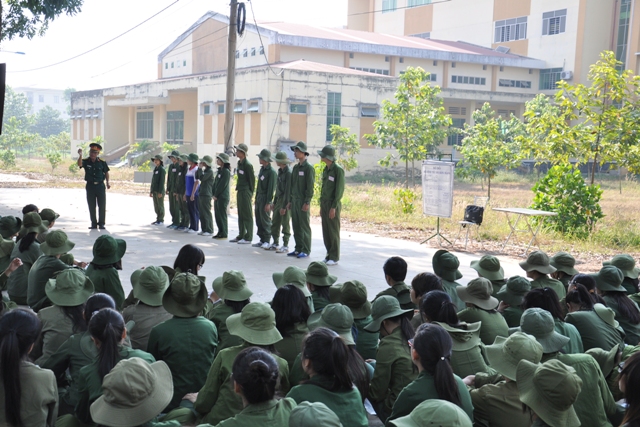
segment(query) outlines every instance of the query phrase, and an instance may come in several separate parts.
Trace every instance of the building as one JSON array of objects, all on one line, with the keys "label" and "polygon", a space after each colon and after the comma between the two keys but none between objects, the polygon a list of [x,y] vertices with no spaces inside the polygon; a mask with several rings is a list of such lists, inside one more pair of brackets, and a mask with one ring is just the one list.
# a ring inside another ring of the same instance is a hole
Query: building
[{"label": "building", "polygon": [[17,93],[21,93],[25,95],[31,107],[30,114],[37,114],[40,110],[46,106],[48,106],[60,112],[60,117],[66,120],[69,119],[68,103],[64,98],[64,90],[27,87],[17,87],[12,89]]},{"label": "building", "polygon": [[447,40],[460,40],[502,51],[539,59],[546,63],[534,85],[541,91],[553,90],[556,82],[562,79],[577,83],[586,83],[590,65],[597,61],[601,52],[605,50],[613,51],[626,68],[639,74],[640,30],[640,7],[635,7],[638,1],[626,0],[454,0],[433,2],[429,0],[348,0],[348,28],[362,31]]},{"label": "building", "polygon": [[[363,148],[360,162],[364,170],[385,154],[367,144],[362,135],[373,132],[373,123],[378,117],[383,100],[393,99],[399,76],[410,66],[419,66],[431,73],[431,80],[441,86],[445,107],[458,128],[471,121],[471,112],[488,101],[500,115],[523,114],[525,102],[539,93],[535,83],[546,62],[467,43],[382,34],[348,29],[333,29],[286,23],[264,23],[257,26],[247,23],[245,35],[238,41],[234,112],[234,144],[243,142],[260,149],[279,150],[304,139],[312,149],[320,149],[330,139],[329,128],[332,123],[346,126],[359,137]],[[201,155],[219,153],[223,148],[223,128],[225,112],[228,16],[208,12],[158,56],[158,80],[139,84],[91,91],[76,92],[72,96],[72,147],[96,136],[104,137],[107,155],[122,155],[125,148],[139,140],[165,141],[184,145],[184,151],[193,151]],[[459,141],[459,135],[443,142],[443,151],[451,152]]]}]

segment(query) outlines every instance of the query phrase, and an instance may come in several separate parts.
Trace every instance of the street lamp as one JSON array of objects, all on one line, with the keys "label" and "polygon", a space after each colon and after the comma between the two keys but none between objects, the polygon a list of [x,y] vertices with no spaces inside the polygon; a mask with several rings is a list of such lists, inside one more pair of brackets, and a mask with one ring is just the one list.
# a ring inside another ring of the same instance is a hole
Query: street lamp
[{"label": "street lamp", "polygon": [[22,55],[26,55],[26,53],[24,52],[18,51],[14,51],[0,50],[0,53],[10,53]]}]

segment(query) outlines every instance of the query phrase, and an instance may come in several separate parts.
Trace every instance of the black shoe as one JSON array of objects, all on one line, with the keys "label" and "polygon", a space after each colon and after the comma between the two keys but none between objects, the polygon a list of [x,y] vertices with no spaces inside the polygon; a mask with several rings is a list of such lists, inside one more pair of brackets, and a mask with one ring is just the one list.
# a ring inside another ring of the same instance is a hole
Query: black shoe
[{"label": "black shoe", "polygon": [[99,229],[103,230],[107,228],[103,225],[99,225]]},{"label": "black shoe", "polygon": [[88,229],[93,230],[97,229],[97,226],[92,226],[88,227]]}]

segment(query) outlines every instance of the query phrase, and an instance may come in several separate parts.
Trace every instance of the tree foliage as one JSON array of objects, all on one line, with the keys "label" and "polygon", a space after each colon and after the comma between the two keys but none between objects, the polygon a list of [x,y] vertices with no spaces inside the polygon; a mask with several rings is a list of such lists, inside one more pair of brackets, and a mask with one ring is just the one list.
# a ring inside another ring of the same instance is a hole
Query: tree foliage
[{"label": "tree foliage", "polygon": [[331,144],[336,148],[336,160],[347,172],[358,167],[358,162],[355,156],[360,153],[360,146],[356,135],[350,132],[349,128],[343,127],[335,124],[331,126],[330,130],[332,137]]},{"label": "tree foliage", "polygon": [[55,135],[57,135],[70,128],[68,121],[62,118],[59,111],[49,106],[46,106],[37,112],[30,130],[34,133],[36,133],[45,138]]},{"label": "tree foliage", "polygon": [[31,107],[26,96],[24,94],[15,92],[10,86],[6,86],[4,103],[3,128],[4,129],[11,118],[15,118],[16,122],[12,126],[18,125],[22,130],[26,130],[32,122]]},{"label": "tree foliage", "polygon": [[62,14],[73,15],[80,13],[84,0],[4,0],[2,3],[2,27],[0,31],[0,41],[10,40],[14,38],[26,38],[31,39],[36,36],[42,36],[48,28],[49,23]]}]

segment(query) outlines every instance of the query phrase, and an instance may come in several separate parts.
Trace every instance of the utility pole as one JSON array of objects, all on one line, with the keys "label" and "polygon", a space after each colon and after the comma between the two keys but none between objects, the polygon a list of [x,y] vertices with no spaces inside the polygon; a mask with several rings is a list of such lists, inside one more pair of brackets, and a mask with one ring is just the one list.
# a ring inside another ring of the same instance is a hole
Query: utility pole
[{"label": "utility pole", "polygon": [[226,94],[225,114],[224,133],[224,152],[230,155],[233,151],[233,147],[232,136],[234,124],[235,73],[235,56],[237,41],[237,23],[238,0],[231,0],[230,9],[228,45],[227,89]]}]

